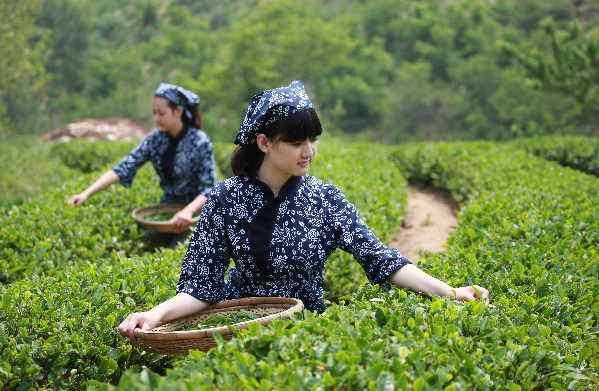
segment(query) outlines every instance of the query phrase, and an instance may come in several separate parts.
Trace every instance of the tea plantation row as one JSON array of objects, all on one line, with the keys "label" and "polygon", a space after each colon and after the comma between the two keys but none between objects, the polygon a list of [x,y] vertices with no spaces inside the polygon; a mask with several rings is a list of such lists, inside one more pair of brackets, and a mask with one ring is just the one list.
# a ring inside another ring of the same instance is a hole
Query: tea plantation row
[{"label": "tea plantation row", "polygon": [[[98,194],[80,208],[68,208],[64,203],[66,196],[97,176],[97,172],[48,192],[31,202],[9,210],[8,220],[2,222],[2,226],[8,225],[12,231],[3,231],[1,249],[3,262],[12,266],[5,272],[10,277],[10,284],[0,285],[0,388],[81,388],[87,380],[117,381],[125,368],[145,365],[155,369],[170,365],[170,360],[135,349],[115,331],[121,317],[132,311],[146,309],[174,294],[184,247],[143,254],[138,247],[140,234],[128,214],[134,206],[155,201],[158,196],[157,186],[147,171],[130,190],[115,188]],[[320,177],[332,180],[347,192],[348,197],[358,205],[368,223],[387,240],[398,225],[405,203],[405,181],[389,158],[390,148],[343,143],[330,139],[324,141],[314,171]],[[330,300],[354,291],[366,280],[363,273],[352,258],[338,253],[332,257],[327,276]],[[217,158],[222,164],[230,150],[230,146],[217,146]]]},{"label": "tea plantation row", "polygon": [[599,138],[593,138],[577,136],[547,136],[534,138],[517,140],[512,143],[523,148],[533,154],[572,168],[582,171],[595,176],[599,176]]},{"label": "tea plantation row", "polygon": [[59,160],[52,157],[52,146],[46,143],[42,143],[32,136],[15,136],[11,137],[0,137],[0,208],[21,204],[45,190],[59,185],[67,178],[71,177],[75,172],[64,165]]},{"label": "tea plantation row", "polygon": [[[207,353],[195,352],[161,377],[148,370],[130,369],[121,379],[118,389],[314,389],[441,389],[450,390],[473,389],[590,389],[598,387],[599,345],[597,339],[599,303],[599,180],[530,155],[514,147],[489,143],[431,144],[403,145],[393,156],[409,180],[424,182],[446,189],[463,204],[459,227],[452,237],[446,254],[429,256],[421,266],[454,285],[477,283],[491,289],[492,305],[475,302],[462,305],[450,300],[430,299],[401,290],[364,286],[342,305],[334,305],[322,316],[310,316],[304,321],[281,321],[268,328],[253,328]],[[93,381],[92,389],[114,388]]]}]

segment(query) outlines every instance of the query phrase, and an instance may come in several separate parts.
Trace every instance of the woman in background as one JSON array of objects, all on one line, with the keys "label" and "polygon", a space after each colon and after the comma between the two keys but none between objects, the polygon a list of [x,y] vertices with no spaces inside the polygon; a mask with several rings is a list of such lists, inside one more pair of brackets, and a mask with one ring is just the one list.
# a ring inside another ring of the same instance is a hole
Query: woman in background
[{"label": "woman in background", "polygon": [[86,202],[89,197],[117,182],[129,187],[138,169],[146,162],[150,160],[159,178],[163,194],[160,203],[177,203],[186,205],[170,220],[178,233],[184,232],[192,223],[193,215],[200,211],[206,200],[206,194],[215,182],[215,165],[211,141],[202,130],[202,118],[199,109],[199,95],[178,86],[161,82],[154,94],[153,103],[153,116],[157,128],[146,137],[133,151],[110,170],[105,173],[85,190],[69,199],[70,205],[80,205]]}]

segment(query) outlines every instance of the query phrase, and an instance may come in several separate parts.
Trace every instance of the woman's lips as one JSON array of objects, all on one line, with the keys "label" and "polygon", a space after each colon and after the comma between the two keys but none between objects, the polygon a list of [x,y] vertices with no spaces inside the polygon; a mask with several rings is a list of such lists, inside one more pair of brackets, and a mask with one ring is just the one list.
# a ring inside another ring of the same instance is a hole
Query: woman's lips
[{"label": "woman's lips", "polygon": [[301,161],[297,164],[301,167],[304,168],[308,166],[309,166],[310,162],[310,160],[303,160],[305,161]]}]

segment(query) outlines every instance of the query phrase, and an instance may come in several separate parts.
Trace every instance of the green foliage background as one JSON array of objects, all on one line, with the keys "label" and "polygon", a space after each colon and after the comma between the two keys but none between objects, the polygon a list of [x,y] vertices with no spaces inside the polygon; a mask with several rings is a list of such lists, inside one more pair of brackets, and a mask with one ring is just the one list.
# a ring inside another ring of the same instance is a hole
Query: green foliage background
[{"label": "green foliage background", "polygon": [[225,1],[135,0],[124,3],[117,0],[30,0],[0,5],[0,17],[3,21],[0,50],[3,71],[0,80],[0,132],[42,132],[82,117],[128,116],[151,125],[150,98],[157,83],[163,80],[179,83],[199,92],[206,117],[205,129],[216,139],[230,141],[240,120],[245,103],[255,92],[301,78],[306,82],[328,128],[351,133],[364,133],[390,142],[416,139],[487,138],[502,139],[558,132],[597,134],[598,29],[592,2],[560,0],[451,1],[371,0],[296,1],[232,0]]}]

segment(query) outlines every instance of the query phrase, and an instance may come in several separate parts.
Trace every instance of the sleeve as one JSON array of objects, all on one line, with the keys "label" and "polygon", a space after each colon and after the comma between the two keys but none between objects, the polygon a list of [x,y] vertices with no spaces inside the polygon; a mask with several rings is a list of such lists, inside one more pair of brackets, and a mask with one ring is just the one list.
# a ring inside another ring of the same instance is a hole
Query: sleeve
[{"label": "sleeve", "polygon": [[132,183],[138,169],[146,162],[150,159],[150,152],[152,148],[152,144],[153,134],[151,134],[143,140],[131,153],[123,158],[117,165],[113,167],[113,170],[117,175],[121,184],[127,187],[131,186]]},{"label": "sleeve", "polygon": [[224,214],[218,193],[215,188],[203,208],[186,253],[182,263],[180,277],[177,286],[177,293],[184,292],[202,301],[213,303],[223,300],[226,296],[224,278],[230,255],[225,237]]},{"label": "sleeve", "polygon": [[199,160],[197,165],[198,169],[197,173],[198,177],[198,194],[202,194],[207,197],[210,190],[215,183],[215,161],[213,153],[213,146],[209,139],[206,139],[197,146]]},{"label": "sleeve", "polygon": [[342,192],[331,184],[325,192],[330,205],[331,219],[334,229],[336,246],[352,254],[361,265],[370,281],[377,284],[388,282],[391,277],[395,272],[411,262],[408,258],[401,255],[398,249],[387,247],[380,241],[360,217],[354,205],[348,201]]}]

